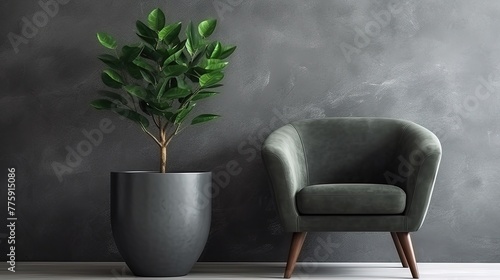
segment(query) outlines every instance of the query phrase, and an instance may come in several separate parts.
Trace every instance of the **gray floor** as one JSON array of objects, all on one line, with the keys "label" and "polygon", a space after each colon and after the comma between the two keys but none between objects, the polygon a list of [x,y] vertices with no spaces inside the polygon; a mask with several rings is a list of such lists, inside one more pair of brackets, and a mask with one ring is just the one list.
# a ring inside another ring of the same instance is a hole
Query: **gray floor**
[{"label": "gray floor", "polygon": [[[16,273],[8,272],[6,263],[2,262],[0,274],[0,279],[77,279],[81,280],[92,279],[130,279],[135,278],[126,267],[124,263],[65,263],[45,262],[17,263]],[[300,263],[297,267],[291,279],[312,279],[316,280],[327,279],[347,279],[351,280],[372,279],[411,279],[410,271],[404,268],[398,263]],[[189,275],[176,279],[278,279],[283,277],[284,263],[198,263]],[[440,280],[471,279],[469,280],[500,279],[500,264],[470,263],[466,264],[460,263],[419,263],[420,279]],[[166,278],[153,278],[157,279],[168,279]]]}]

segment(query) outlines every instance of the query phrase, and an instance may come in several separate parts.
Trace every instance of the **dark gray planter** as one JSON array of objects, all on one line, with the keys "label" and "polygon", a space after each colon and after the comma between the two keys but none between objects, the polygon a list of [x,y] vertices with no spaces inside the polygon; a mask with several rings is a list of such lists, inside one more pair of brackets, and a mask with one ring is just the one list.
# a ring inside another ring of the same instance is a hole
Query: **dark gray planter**
[{"label": "dark gray planter", "polygon": [[211,218],[211,186],[212,176],[211,172],[189,173],[170,173],[132,172],[111,172],[111,220],[114,239],[121,255],[133,273],[138,276],[179,276],[186,275],[201,255],[208,237]]}]

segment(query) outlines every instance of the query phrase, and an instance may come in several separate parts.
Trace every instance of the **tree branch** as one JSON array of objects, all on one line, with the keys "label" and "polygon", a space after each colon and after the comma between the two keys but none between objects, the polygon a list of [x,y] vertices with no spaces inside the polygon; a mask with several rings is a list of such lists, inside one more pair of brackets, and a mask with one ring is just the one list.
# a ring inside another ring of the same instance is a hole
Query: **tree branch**
[{"label": "tree branch", "polygon": [[179,130],[176,134],[176,135],[179,134],[187,128],[190,127],[188,126],[190,125],[186,126]]},{"label": "tree branch", "polygon": [[[155,118],[155,115],[152,114],[151,116],[153,120],[153,121],[157,127],[158,128],[159,128],[160,130],[161,126],[157,121]],[[159,119],[160,122],[160,117],[158,117]]]},{"label": "tree branch", "polygon": [[180,126],[180,124],[178,125],[177,126],[174,132],[167,138],[166,145],[167,146],[173,138],[174,136],[178,134]]},{"label": "tree branch", "polygon": [[162,146],[159,140],[150,132],[145,128],[143,124],[141,124],[141,126],[142,130],[150,136],[160,147]]},{"label": "tree branch", "polygon": [[171,124],[171,122],[167,120],[162,129],[166,132]]}]

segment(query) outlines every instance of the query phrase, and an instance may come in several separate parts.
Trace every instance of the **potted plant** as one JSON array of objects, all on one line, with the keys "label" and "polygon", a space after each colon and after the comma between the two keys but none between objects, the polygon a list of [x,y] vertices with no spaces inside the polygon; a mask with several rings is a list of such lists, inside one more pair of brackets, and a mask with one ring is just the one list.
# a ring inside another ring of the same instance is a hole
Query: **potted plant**
[{"label": "potted plant", "polygon": [[111,89],[100,91],[102,98],[92,101],[90,105],[99,110],[110,110],[132,121],[158,145],[160,158],[159,172],[132,171],[111,173],[111,215],[113,235],[119,251],[133,273],[139,276],[178,276],[187,274],[199,257],[205,245],[210,227],[211,205],[210,196],[211,172],[167,173],[167,148],[172,139],[188,127],[216,119],[219,115],[203,114],[191,117],[190,114],[197,103],[218,94],[215,89],[221,86],[228,57],[233,53],[236,47],[207,39],[216,29],[216,19],[207,19],[196,25],[190,22],[183,33],[181,22],[167,24],[162,10],[157,8],[148,15],[147,23],[136,21],[137,35],[141,41],[137,44],[125,45],[119,50],[116,40],[108,33],[97,33],[97,40],[110,52],[97,57],[108,67],[101,73],[102,82]]}]

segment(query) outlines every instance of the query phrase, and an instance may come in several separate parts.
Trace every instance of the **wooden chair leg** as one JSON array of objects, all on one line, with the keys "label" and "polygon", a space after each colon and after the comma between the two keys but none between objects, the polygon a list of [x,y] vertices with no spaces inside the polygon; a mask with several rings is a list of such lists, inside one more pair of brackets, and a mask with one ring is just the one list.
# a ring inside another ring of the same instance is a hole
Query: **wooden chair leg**
[{"label": "wooden chair leg", "polygon": [[404,252],[398,237],[396,233],[395,232],[391,232],[391,236],[395,245],[396,249],[402,264],[404,268],[408,268],[408,263]]},{"label": "wooden chair leg", "polygon": [[419,274],[416,261],[412,243],[411,238],[409,232],[399,232],[398,231],[397,236],[400,242],[408,263],[413,278],[417,279],[419,278]]},{"label": "wooden chair leg", "polygon": [[284,278],[290,278],[292,274],[295,267],[296,263],[304,242],[307,232],[294,232],[292,238],[291,244],[284,276]]}]

